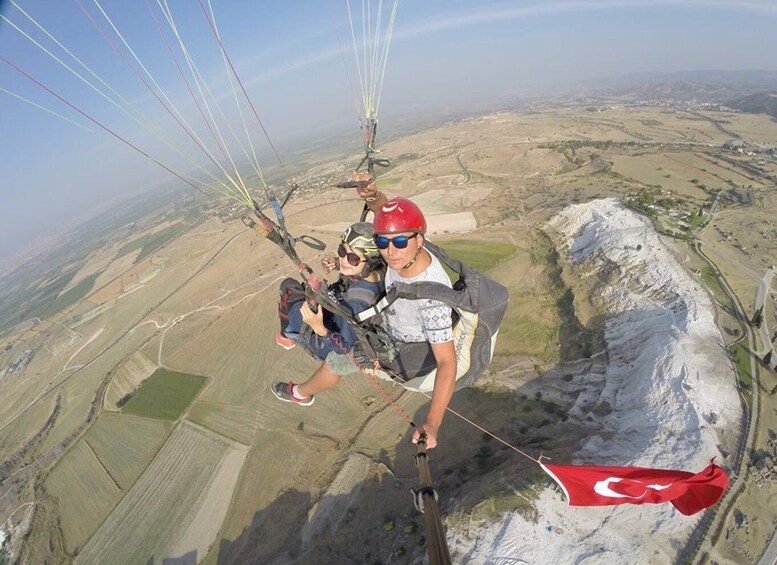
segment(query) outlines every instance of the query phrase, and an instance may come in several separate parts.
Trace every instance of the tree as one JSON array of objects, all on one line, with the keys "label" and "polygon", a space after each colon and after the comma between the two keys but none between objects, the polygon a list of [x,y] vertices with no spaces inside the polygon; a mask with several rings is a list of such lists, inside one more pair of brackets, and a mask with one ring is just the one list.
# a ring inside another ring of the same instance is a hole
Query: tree
[{"label": "tree", "polygon": [[754,314],[752,319],[751,320],[751,325],[759,329],[763,320],[763,306],[761,306]]}]

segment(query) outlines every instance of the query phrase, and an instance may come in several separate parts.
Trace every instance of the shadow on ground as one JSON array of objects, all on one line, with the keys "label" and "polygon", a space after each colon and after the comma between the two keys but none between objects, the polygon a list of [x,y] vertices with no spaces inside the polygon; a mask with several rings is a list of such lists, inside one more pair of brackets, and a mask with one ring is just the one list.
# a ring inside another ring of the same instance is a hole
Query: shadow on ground
[{"label": "shadow on ground", "polygon": [[[408,431],[391,452],[377,448],[373,452],[361,452],[372,460],[368,478],[343,497],[352,499],[343,516],[334,517],[336,523],[325,525],[307,544],[303,542],[302,529],[315,502],[311,494],[294,490],[286,491],[269,506],[255,513],[250,525],[235,540],[222,540],[217,550],[217,564],[260,563],[344,564],[411,563],[425,556],[424,520],[413,504],[410,489],[418,486],[418,473],[413,460],[415,450]],[[530,520],[540,519],[530,501],[551,483],[536,463],[454,415],[447,414],[440,438],[440,445],[430,452],[430,467],[439,495],[440,512],[447,523],[476,525],[480,522],[492,523],[508,512],[521,512]],[[565,415],[567,406],[574,399],[544,394],[549,378],[563,378],[546,376],[536,377],[518,388],[492,386],[465,389],[456,393],[450,407],[511,444],[536,457],[541,453],[567,462],[587,433],[586,422],[574,422]],[[425,407],[412,417],[422,422]],[[566,389],[575,389],[574,383],[565,382]],[[397,416],[398,433],[404,426]]]}]

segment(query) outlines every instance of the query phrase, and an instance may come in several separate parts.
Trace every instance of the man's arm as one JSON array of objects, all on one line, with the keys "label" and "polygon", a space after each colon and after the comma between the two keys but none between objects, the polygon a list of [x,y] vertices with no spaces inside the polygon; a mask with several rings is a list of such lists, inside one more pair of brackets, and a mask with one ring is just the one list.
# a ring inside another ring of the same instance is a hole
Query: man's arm
[{"label": "man's arm", "polygon": [[368,208],[374,213],[382,207],[389,199],[384,193],[378,191],[374,175],[368,172],[358,172],[354,171],[351,178],[356,181],[361,181],[372,180],[369,184],[363,187],[356,187],[357,193],[365,202]]},{"label": "man's arm", "polygon": [[441,343],[431,343],[431,348],[437,364],[437,369],[431,403],[425,422],[421,426],[417,426],[413,434],[412,442],[416,444],[422,434],[427,434],[426,445],[429,450],[437,445],[437,437],[445,412],[454,392],[457,366],[455,346],[453,340]]}]

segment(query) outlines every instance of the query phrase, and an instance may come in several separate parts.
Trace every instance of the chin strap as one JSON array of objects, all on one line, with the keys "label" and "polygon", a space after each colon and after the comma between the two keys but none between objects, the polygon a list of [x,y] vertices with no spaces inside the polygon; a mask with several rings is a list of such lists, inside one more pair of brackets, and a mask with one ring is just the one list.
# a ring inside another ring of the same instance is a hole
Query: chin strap
[{"label": "chin strap", "polygon": [[409,268],[413,265],[414,265],[423,250],[423,247],[421,247],[416,254],[412,260],[411,260],[405,265],[399,271],[403,271]]}]

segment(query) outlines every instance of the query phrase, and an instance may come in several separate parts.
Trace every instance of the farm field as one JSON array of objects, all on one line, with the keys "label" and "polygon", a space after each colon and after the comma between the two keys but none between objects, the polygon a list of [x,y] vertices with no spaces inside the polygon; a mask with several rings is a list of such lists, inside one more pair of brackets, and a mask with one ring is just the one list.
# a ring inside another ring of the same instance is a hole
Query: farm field
[{"label": "farm field", "polygon": [[[232,449],[229,443],[210,433],[183,422],[177,428],[149,467],[102,524],[75,559],[75,563],[146,563],[152,558],[161,560],[167,557],[183,557],[172,553],[196,516],[200,519],[210,519],[198,515],[197,511],[207,498],[208,490],[217,474],[223,460]],[[132,532],[132,543],[127,543],[127,532]],[[231,488],[224,495],[231,499]]]},{"label": "farm field", "polygon": [[153,375],[143,382],[137,392],[122,408],[122,413],[144,417],[173,421],[180,417],[206,382],[206,377],[181,373],[161,368],[155,371]]},{"label": "farm field", "polygon": [[103,413],[81,441],[85,441],[93,451],[107,471],[124,492],[130,488],[152,460],[171,432],[173,426],[165,421],[120,414]]},{"label": "farm field", "polygon": [[465,263],[475,269],[485,273],[501,261],[510,257],[515,251],[515,246],[510,243],[506,243],[503,241],[495,241],[468,239],[455,239],[451,240],[441,240],[439,244],[451,257]]},{"label": "farm field", "polygon": [[50,494],[59,500],[59,510],[66,551],[73,554],[83,546],[92,534],[102,523],[121,498],[122,492],[119,486],[106,470],[87,443],[79,441],[62,459],[45,482],[45,487]]},{"label": "farm field", "polygon": [[140,352],[136,352],[128,359],[123,363],[111,380],[107,390],[104,404],[107,409],[119,409],[118,403],[122,398],[136,390],[144,380],[151,376],[158,369],[157,365]]},{"label": "farm field", "polygon": [[26,445],[44,426],[55,410],[58,399],[53,394],[33,405],[23,413],[14,405],[8,412],[21,415],[0,433],[0,460],[5,461],[9,460],[13,454],[19,451],[20,447]]},{"label": "farm field", "polygon": [[[180,221],[154,209],[155,222],[107,243],[105,248],[35,281],[44,308],[67,298],[60,315],[1,333],[0,371],[30,348],[36,353],[25,369],[0,379],[0,456],[10,457],[26,448],[11,472],[39,460],[44,491],[59,502],[47,525],[64,540],[64,551],[78,563],[137,562],[169,558],[208,563],[279,562],[317,563],[315,551],[303,548],[298,534],[333,487],[339,471],[351,457],[369,457],[365,479],[343,498],[339,526],[327,534],[326,558],[368,562],[392,553],[392,536],[383,531],[384,514],[393,516],[397,533],[417,519],[406,495],[416,479],[407,423],[364,376],[348,376],[307,409],[278,402],[269,389],[274,381],[303,381],[318,365],[298,349],[283,352],[274,342],[278,283],[297,272],[280,251],[234,218],[211,216],[179,233]],[[471,117],[390,140],[381,150],[395,158],[382,186],[388,194],[414,197],[438,227],[431,241],[509,288],[510,301],[490,369],[477,385],[455,395],[452,407],[509,440],[563,459],[572,455],[595,429],[572,428],[561,415],[583,387],[581,380],[608,359],[602,352],[600,299],[590,294],[607,274],[581,272],[559,260],[563,242],[547,229],[546,221],[567,205],[607,196],[644,204],[688,271],[712,291],[720,308],[715,319],[727,341],[736,341],[739,324],[714,270],[693,252],[699,241],[750,317],[755,291],[777,248],[776,166],[724,145],[732,139],[710,120],[724,118],[726,130],[757,140],[777,139],[777,124],[739,114],[659,108],[603,108],[595,112],[580,108],[540,108],[530,113],[507,112]],[[494,520],[518,507],[536,477],[511,483],[512,455],[454,416],[447,415],[441,445],[434,453],[434,471],[453,520]],[[350,191],[313,190],[288,204],[287,221],[292,232],[320,237],[332,251],[343,228],[358,215],[362,205]],[[416,422],[423,418],[429,400],[385,382],[379,387]],[[11,511],[23,502],[0,477],[0,511]],[[762,491],[748,486],[745,512],[751,512],[761,491],[768,500],[776,496],[767,483]],[[299,253],[317,272],[322,253],[299,245]],[[768,528],[758,528],[758,540],[737,530],[737,544],[760,544]],[[419,559],[418,534],[406,534],[408,555]],[[26,490],[33,494],[37,475],[25,469]],[[326,162],[309,167],[325,174],[335,167]],[[59,405],[50,429],[35,438]],[[767,441],[770,427],[763,423],[758,441]],[[716,211],[708,226],[703,223],[714,202]],[[693,222],[700,229],[693,235],[682,224]]]}]

